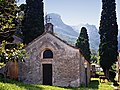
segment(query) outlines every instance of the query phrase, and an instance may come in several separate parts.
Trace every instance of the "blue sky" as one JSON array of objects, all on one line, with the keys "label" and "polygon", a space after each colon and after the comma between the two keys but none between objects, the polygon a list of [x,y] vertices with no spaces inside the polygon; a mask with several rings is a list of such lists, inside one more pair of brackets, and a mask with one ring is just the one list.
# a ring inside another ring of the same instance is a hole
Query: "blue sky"
[{"label": "blue sky", "polygon": [[[100,20],[101,12],[101,7],[102,5],[101,0],[73,0],[75,1],[71,0],[43,0],[44,2],[44,13],[56,13],[60,15],[61,15],[61,17],[64,22],[65,23],[69,25],[79,25],[80,23],[84,23],[84,24],[88,23],[89,24],[93,24],[97,26],[98,29]],[[116,9],[117,13],[117,19],[119,27],[120,29],[120,0],[116,0],[117,4],[117,11]],[[24,0],[20,0],[20,4],[22,2],[26,2]]]}]

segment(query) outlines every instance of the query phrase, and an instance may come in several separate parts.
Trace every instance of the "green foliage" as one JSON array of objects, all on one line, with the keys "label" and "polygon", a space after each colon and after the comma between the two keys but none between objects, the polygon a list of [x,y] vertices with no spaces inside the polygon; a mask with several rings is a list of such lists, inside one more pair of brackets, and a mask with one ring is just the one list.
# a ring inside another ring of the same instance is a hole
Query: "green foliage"
[{"label": "green foliage", "polygon": [[0,62],[0,68],[4,67],[5,65],[5,64]]},{"label": "green foliage", "polygon": [[79,48],[80,48],[80,50],[84,56],[85,56],[86,60],[90,61],[91,55],[90,57],[91,53],[89,47],[89,40],[87,32],[87,29],[84,27],[82,27],[81,32],[77,40],[76,47]]},{"label": "green foliage", "polygon": [[112,82],[116,81],[114,79],[116,75],[117,74],[113,71],[109,71],[110,79]]},{"label": "green foliage", "polygon": [[99,61],[99,57],[100,59],[99,54],[99,53],[94,50],[91,50],[91,63],[100,64]]},{"label": "green foliage", "polygon": [[[12,45],[11,47],[11,43],[10,43],[3,41],[1,45],[2,47],[0,49],[0,62],[4,62],[5,63],[9,61],[13,61],[17,60],[15,61],[21,60],[19,61],[24,61],[25,56],[26,58],[26,52],[24,48],[23,50],[24,45],[22,44],[12,44]],[[6,48],[6,46],[7,46],[7,47]],[[9,46],[9,47],[8,48],[8,46]]]},{"label": "green foliage", "polygon": [[[17,22],[16,16],[17,12],[17,9],[16,0],[1,0],[0,3],[0,43],[2,42],[0,49],[0,62],[4,62],[5,63],[10,60],[12,61],[16,60],[20,60],[23,61],[25,54],[25,50],[21,48],[23,48],[23,44],[15,44],[7,43],[9,42],[11,42],[15,39],[12,38],[12,36],[16,30],[16,27],[18,23]],[[4,42],[6,41],[9,41],[7,42]],[[9,48],[6,47],[9,46]],[[4,41],[3,40],[4,40],[6,40]]]},{"label": "green foliage", "polygon": [[118,47],[118,43],[117,39],[118,31],[118,27],[116,19],[116,13],[115,8],[116,10],[115,1],[116,0],[102,0],[103,6],[102,4],[102,9],[101,18],[99,30],[100,38],[99,52],[100,58],[100,64],[104,71],[104,72],[108,72],[111,67],[117,60],[118,52],[117,53]]},{"label": "green foliage", "polygon": [[43,0],[26,0],[26,8],[23,22],[22,23],[23,29],[22,27],[23,35],[23,39],[24,43],[28,44],[30,42],[34,39],[41,35],[44,31],[44,20],[43,5]]},{"label": "green foliage", "polygon": [[15,0],[1,0],[0,3],[0,42],[3,42],[1,41],[6,40],[11,37],[11,35],[15,32],[15,28],[17,24],[16,19],[16,15],[17,11],[16,13],[17,7],[15,3]]},{"label": "green foliage", "polygon": [[96,71],[96,74],[100,75],[104,75],[104,72],[102,71]]},{"label": "green foliage", "polygon": [[16,18],[18,23],[16,31],[14,34],[16,36],[22,39],[23,39],[23,36],[21,28],[22,30],[22,22],[24,18],[24,12],[26,9],[26,4],[21,4],[18,8],[18,14]]},{"label": "green foliage", "polygon": [[20,10],[21,11],[25,11],[26,9],[26,4],[22,4],[19,6]]},{"label": "green foliage", "polygon": [[91,61],[92,63],[96,63],[97,64],[98,63],[98,59],[97,56],[91,54]]},{"label": "green foliage", "polygon": [[115,80],[114,81],[116,74],[116,64],[113,64],[109,70],[110,80],[114,82]]}]

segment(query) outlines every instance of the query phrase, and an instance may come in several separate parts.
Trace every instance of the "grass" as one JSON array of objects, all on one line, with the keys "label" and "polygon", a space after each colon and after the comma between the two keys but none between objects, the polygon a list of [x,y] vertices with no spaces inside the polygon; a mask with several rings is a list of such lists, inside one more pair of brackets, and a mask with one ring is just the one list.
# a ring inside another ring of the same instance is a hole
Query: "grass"
[{"label": "grass", "polygon": [[53,86],[39,85],[28,84],[24,84],[24,83],[13,80],[6,79],[0,78],[0,90],[114,90],[111,86],[112,83],[109,82],[105,83],[99,83],[99,79],[97,78],[92,78],[90,84],[89,83],[88,88],[84,88],[86,87],[84,85],[80,85],[82,86],[78,88],[65,88]]},{"label": "grass", "polygon": [[[119,89],[120,90],[120,86],[117,86]],[[120,82],[117,83],[120,85]]]}]

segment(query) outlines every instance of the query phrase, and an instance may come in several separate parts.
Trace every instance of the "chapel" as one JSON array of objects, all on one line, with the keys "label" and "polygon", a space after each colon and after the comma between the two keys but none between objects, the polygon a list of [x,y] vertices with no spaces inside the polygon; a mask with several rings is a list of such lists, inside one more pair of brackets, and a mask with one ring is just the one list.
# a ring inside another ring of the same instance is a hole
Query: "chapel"
[{"label": "chapel", "polygon": [[[26,62],[19,62],[18,69],[18,80],[29,84],[38,84],[49,85],[67,87],[78,87],[82,84],[84,84],[89,83],[90,79],[90,64],[84,57],[78,48],[75,47],[70,45],[55,35],[54,30],[53,24],[51,23],[46,23],[45,26],[45,31],[42,35],[38,37],[26,46],[26,48],[25,48],[28,54],[28,56],[25,61]],[[84,63],[87,62],[87,67],[85,70]],[[87,70],[86,72],[84,71]]]}]

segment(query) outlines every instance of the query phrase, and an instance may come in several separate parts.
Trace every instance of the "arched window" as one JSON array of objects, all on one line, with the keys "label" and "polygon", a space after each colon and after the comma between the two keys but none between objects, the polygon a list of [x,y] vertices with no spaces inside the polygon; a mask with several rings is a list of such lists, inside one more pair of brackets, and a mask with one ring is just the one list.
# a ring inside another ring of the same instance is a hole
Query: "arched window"
[{"label": "arched window", "polygon": [[44,59],[47,58],[53,58],[53,52],[50,50],[45,50],[43,53],[43,57]]}]

